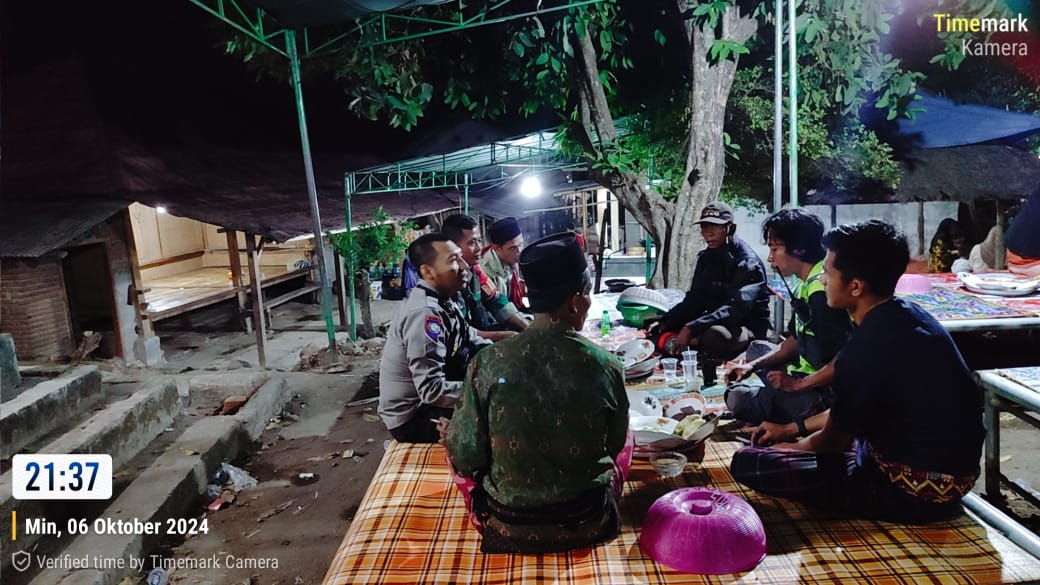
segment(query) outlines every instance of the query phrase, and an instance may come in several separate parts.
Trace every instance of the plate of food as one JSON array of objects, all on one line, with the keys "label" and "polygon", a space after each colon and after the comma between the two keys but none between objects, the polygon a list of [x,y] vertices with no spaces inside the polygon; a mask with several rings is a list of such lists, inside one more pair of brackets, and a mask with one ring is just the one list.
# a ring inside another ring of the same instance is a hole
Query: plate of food
[{"label": "plate of food", "polygon": [[717,418],[714,414],[689,416],[680,421],[665,417],[636,417],[630,419],[630,427],[633,432],[635,442],[634,457],[647,457],[654,452],[689,449],[706,440],[715,430]]},{"label": "plate of food", "polygon": [[966,289],[974,293],[1002,296],[1023,296],[1036,293],[1040,285],[1040,279],[1032,278],[1010,273],[983,273],[977,274],[962,272],[956,275]]},{"label": "plate of food", "polygon": [[706,401],[702,395],[698,393],[688,392],[662,399],[661,403],[663,410],[663,415],[680,421],[684,420],[687,416],[698,415],[702,414],[705,407]]},{"label": "plate of food", "polygon": [[624,368],[627,369],[647,361],[653,354],[655,350],[653,343],[646,339],[633,339],[623,344],[617,348],[616,353]]}]

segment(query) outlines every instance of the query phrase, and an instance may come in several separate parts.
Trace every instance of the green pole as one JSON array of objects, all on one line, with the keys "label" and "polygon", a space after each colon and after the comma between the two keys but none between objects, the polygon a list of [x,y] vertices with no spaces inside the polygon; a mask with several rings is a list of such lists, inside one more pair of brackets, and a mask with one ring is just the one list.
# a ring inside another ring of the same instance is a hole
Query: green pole
[{"label": "green pole", "polygon": [[464,178],[464,188],[463,209],[463,213],[468,215],[469,211],[469,203],[468,199],[470,182],[470,175],[465,173]]},{"label": "green pole", "polygon": [[[350,334],[352,342],[357,340],[357,329],[355,309],[355,298],[354,269],[352,256],[349,253],[345,258],[346,262],[347,278],[349,293]],[[353,172],[347,174],[344,184],[346,230],[349,235],[352,231],[351,197],[355,189],[355,177]]]},{"label": "green pole", "polygon": [[296,43],[295,31],[289,29],[286,33],[286,43],[291,65],[291,74],[300,131],[301,142],[315,245],[316,259],[318,263],[321,291],[321,305],[327,331],[330,350],[336,348],[335,333],[331,308],[331,289],[325,261],[324,244],[311,154],[302,91],[299,60]]}]

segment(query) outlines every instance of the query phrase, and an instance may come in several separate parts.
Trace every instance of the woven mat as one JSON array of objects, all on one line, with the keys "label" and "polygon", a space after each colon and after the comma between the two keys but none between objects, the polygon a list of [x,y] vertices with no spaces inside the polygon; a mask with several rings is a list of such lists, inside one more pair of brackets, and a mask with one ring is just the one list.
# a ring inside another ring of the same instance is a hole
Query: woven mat
[{"label": "woven mat", "polygon": [[901,297],[916,303],[926,310],[938,320],[954,320],[1017,317],[1032,317],[1033,313],[1008,306],[1003,300],[994,300],[984,299],[972,294],[949,288],[936,287],[926,292],[901,295]]},{"label": "woven mat", "polygon": [[[325,577],[325,585],[380,583],[386,584],[473,583],[504,585],[532,582],[566,584],[747,583],[1020,583],[1040,580],[1040,561],[1012,544],[995,530],[975,523],[966,515],[955,521],[918,527],[854,520],[828,519],[790,502],[759,495],[733,482],[727,465],[738,443],[709,441],[704,465],[688,465],[683,476],[662,481],[642,462],[636,461],[622,503],[624,529],[619,537],[601,546],[560,554],[532,555],[484,555],[479,550],[479,535],[468,524],[462,499],[450,481],[442,447],[435,445],[391,445]],[[768,557],[751,572],[718,576],[686,575],[659,565],[639,550],[638,537],[645,512],[657,497],[677,487],[707,485],[740,494],[751,502],[767,527]]]}]

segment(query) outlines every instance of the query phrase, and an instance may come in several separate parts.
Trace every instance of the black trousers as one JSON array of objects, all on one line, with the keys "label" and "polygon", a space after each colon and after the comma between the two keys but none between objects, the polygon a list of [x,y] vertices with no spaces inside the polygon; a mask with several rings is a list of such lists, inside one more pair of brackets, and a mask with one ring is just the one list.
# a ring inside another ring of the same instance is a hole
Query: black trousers
[{"label": "black trousers", "polygon": [[454,409],[422,404],[410,421],[389,431],[392,437],[399,442],[406,443],[437,443],[440,438],[436,425],[431,419],[439,419],[440,417],[451,418]]}]

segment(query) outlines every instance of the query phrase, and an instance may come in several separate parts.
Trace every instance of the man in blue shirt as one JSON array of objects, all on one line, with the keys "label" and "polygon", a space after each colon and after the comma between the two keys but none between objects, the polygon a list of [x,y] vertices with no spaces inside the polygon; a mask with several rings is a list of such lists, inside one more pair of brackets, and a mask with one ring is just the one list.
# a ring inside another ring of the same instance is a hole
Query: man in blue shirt
[{"label": "man in blue shirt", "polygon": [[906,239],[886,222],[872,220],[833,229],[823,237],[827,252],[823,278],[828,306],[846,309],[856,326],[834,363],[834,401],[822,429],[797,442],[779,444],[769,448],[750,447],[737,451],[730,466],[735,479],[761,492],[849,512],[860,516],[898,522],[929,522],[959,515],[961,498],[977,480],[984,432],[982,424],[982,394],[950,336],[932,316],[912,302],[894,297],[894,286],[910,261]]}]

